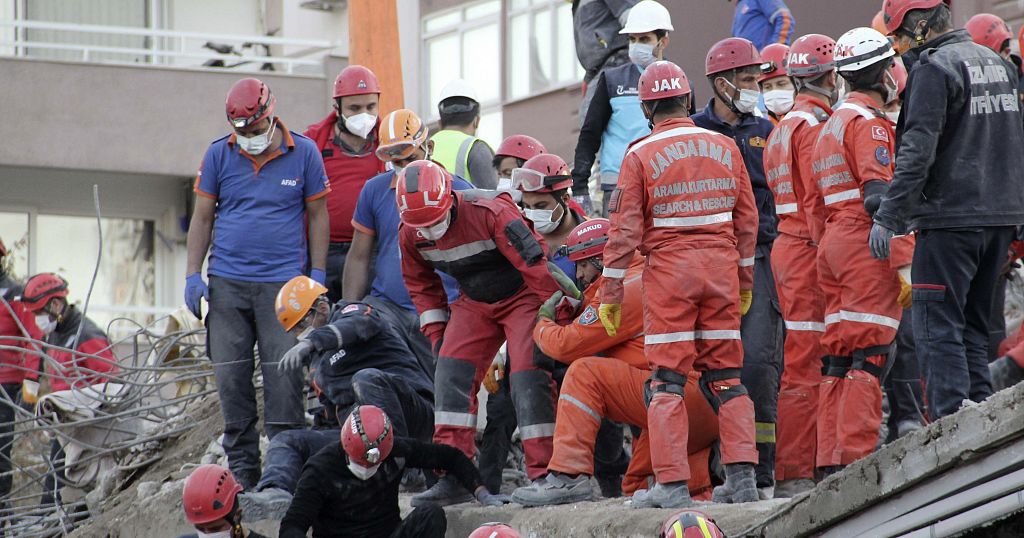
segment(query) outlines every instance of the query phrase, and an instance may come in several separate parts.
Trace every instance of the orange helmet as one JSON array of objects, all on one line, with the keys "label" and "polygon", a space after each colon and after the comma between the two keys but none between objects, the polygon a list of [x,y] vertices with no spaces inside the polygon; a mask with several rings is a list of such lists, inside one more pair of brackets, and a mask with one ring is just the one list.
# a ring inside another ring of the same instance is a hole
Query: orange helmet
[{"label": "orange helmet", "polygon": [[327,288],[307,276],[296,276],[287,282],[279,291],[275,301],[275,310],[279,321],[287,332],[306,316],[316,299],[327,292]]},{"label": "orange helmet", "polygon": [[390,161],[400,161],[406,159],[413,154],[415,150],[427,141],[428,135],[428,129],[419,117],[412,111],[408,109],[399,109],[384,116],[379,129],[379,146],[376,152],[379,159]]},{"label": "orange helmet", "polygon": [[884,13],[882,10],[879,10],[873,18],[871,23],[871,27],[886,36],[889,32],[886,27]]}]

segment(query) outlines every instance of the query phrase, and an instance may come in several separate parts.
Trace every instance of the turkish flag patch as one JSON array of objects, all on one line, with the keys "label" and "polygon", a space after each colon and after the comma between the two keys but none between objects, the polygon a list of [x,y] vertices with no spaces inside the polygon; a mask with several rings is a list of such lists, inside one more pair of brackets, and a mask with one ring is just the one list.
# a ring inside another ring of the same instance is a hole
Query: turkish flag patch
[{"label": "turkish flag patch", "polygon": [[873,140],[885,142],[889,142],[889,137],[887,131],[884,127],[880,126],[873,126],[871,129],[871,135]]}]

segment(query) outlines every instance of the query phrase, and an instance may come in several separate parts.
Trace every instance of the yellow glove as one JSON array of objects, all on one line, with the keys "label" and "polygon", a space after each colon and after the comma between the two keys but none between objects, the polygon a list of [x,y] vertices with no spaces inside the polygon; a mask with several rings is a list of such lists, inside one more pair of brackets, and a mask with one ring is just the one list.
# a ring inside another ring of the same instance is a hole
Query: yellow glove
[{"label": "yellow glove", "polygon": [[500,382],[504,377],[504,364],[500,361],[494,361],[487,370],[482,383],[489,394],[493,394],[498,393]]},{"label": "yellow glove", "polygon": [[22,401],[27,404],[34,405],[38,402],[39,394],[39,389],[40,387],[38,382],[33,380],[25,379],[22,384]]},{"label": "yellow glove", "polygon": [[901,274],[897,273],[900,285],[900,291],[896,302],[904,309],[910,308],[912,305],[912,286]]},{"label": "yellow glove", "polygon": [[616,336],[619,327],[621,322],[621,304],[600,304],[598,311],[599,318],[608,335],[612,337]]},{"label": "yellow glove", "polygon": [[752,290],[740,290],[740,302],[739,304],[740,308],[741,316],[745,316],[748,312],[751,306],[752,302]]}]

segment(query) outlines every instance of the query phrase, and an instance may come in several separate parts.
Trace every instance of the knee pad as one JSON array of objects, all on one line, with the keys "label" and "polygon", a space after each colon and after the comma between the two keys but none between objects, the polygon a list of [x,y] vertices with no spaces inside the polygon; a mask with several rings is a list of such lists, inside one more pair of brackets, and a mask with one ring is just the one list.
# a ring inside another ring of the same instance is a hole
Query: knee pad
[{"label": "knee pad", "polygon": [[687,380],[687,376],[678,373],[664,368],[656,368],[647,382],[644,387],[644,395],[645,405],[649,407],[655,393],[664,392],[678,395],[682,399],[685,395],[684,390]]},{"label": "knee pad", "polygon": [[837,356],[827,355],[822,358],[822,365],[821,372],[823,376],[841,378],[845,377],[853,363],[853,358],[848,356]]},{"label": "knee pad", "polygon": [[731,369],[709,370],[702,374],[699,384],[705,397],[716,413],[720,411],[720,407],[732,399],[741,396],[748,395],[747,389],[740,381],[741,369]]}]

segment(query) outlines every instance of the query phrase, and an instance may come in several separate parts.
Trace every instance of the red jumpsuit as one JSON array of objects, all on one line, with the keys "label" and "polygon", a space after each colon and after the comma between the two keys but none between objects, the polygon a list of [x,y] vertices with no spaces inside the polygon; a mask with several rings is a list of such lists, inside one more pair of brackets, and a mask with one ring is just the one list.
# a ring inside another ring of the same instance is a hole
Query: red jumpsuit
[{"label": "red jumpsuit", "polygon": [[[511,368],[510,387],[526,458],[527,474],[532,480],[545,474],[551,453],[554,428],[554,384],[549,373],[534,366],[532,330],[540,303],[559,289],[547,268],[543,240],[526,224],[517,206],[506,193],[493,199],[466,200],[461,193],[455,193],[455,215],[446,234],[437,241],[425,240],[413,227],[402,225],[399,232],[403,277],[420,317],[421,329],[436,347],[441,342],[435,375],[435,441],[459,448],[469,457],[473,457],[477,407],[476,395],[483,376],[502,343],[506,341]],[[458,281],[462,295],[449,308],[445,290],[435,269],[445,272]]]},{"label": "red jumpsuit", "polygon": [[819,133],[832,112],[830,106],[820,99],[802,94],[797,96],[794,107],[772,132],[764,156],[764,167],[775,198],[779,234],[773,245],[771,260],[786,331],[784,350],[784,365],[778,403],[776,470],[776,480],[814,478],[818,387],[821,382],[821,337],[824,332],[824,297],[819,286],[816,266],[817,244],[812,238],[812,224],[820,238],[825,209],[813,181],[811,158]]},{"label": "red jumpsuit", "polygon": [[657,124],[651,134],[632,143],[623,161],[616,190],[609,205],[612,227],[604,255],[605,265],[601,301],[607,304],[622,304],[623,280],[636,248],[647,258],[643,274],[645,353],[653,372],[649,383],[653,396],[647,410],[653,467],[659,483],[671,483],[691,478],[684,447],[688,446],[688,417],[682,394],[686,375],[695,368],[702,373],[701,388],[718,412],[723,463],[755,463],[758,459],[755,441],[753,404],[740,380],[743,352],[740,336],[740,289],[751,290],[758,216],[749,177],[737,146],[731,138],[695,126],[690,118],[673,118]]},{"label": "red jumpsuit", "polygon": [[819,394],[817,466],[821,467],[848,464],[869,454],[877,444],[881,412],[881,393],[879,381],[903,312],[897,301],[900,290],[897,274],[888,262],[874,259],[867,245],[872,221],[864,207],[864,185],[873,180],[892,181],[894,134],[890,123],[874,101],[864,93],[852,92],[825,125],[813,154],[814,176],[828,214],[818,256],[819,281],[826,298],[825,333],[821,343],[825,347],[824,376]]},{"label": "red jumpsuit", "polygon": [[[597,317],[598,292],[605,278],[600,277],[586,290],[582,313],[565,326],[545,318],[539,319],[533,333],[535,342],[544,354],[569,365],[559,397],[553,452],[548,469],[559,473],[592,475],[595,441],[602,417],[644,428],[634,443],[632,458],[623,482],[623,491],[628,495],[641,488],[649,488],[648,479],[653,473],[650,457],[646,408],[643,389],[651,373],[644,353],[643,336],[643,314],[641,278],[645,259],[636,252],[625,278],[621,325],[616,337],[609,337]],[[698,389],[698,374],[691,371],[686,386],[685,404],[691,420],[687,451],[692,476],[687,485],[693,497],[710,494],[711,486],[708,464],[712,444],[718,437],[718,419]]]},{"label": "red jumpsuit", "polygon": [[[83,316],[80,310],[73,306],[69,306],[67,311],[53,332],[46,337],[46,343],[59,347],[45,349],[50,359],[44,365],[37,354],[26,354],[25,366],[28,370],[25,375],[26,379],[39,380],[40,372],[44,372],[48,377],[51,392],[68,390],[74,387],[79,389],[108,381],[110,375],[118,374],[117,360],[111,350],[111,345],[105,333],[91,320]],[[75,353],[63,349],[70,349],[75,341],[78,335],[78,344],[74,348]],[[81,323],[81,335],[77,334]]]}]

